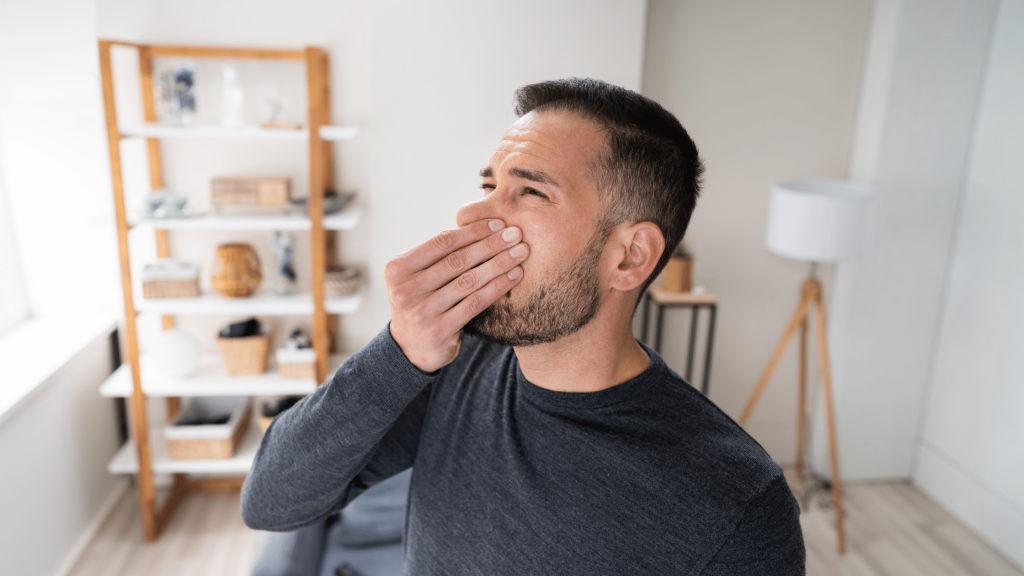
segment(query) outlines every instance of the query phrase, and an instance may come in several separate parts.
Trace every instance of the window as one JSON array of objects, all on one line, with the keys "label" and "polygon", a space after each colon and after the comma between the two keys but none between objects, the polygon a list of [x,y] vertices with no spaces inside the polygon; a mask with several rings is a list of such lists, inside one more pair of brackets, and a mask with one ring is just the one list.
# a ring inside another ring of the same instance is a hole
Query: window
[{"label": "window", "polygon": [[15,243],[12,221],[6,195],[2,166],[0,166],[0,338],[29,317],[29,302],[25,291],[23,278]]}]

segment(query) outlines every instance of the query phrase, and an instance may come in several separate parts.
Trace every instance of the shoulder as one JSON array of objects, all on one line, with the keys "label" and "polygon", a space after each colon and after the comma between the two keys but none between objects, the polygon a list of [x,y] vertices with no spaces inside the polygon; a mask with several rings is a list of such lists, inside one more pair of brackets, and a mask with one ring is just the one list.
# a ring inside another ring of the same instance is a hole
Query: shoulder
[{"label": "shoulder", "polygon": [[655,425],[667,431],[673,440],[670,462],[677,468],[673,473],[699,480],[696,484],[703,500],[725,513],[742,508],[758,495],[764,492],[772,482],[782,477],[782,471],[758,442],[715,404],[668,367],[656,353],[650,351],[652,362],[651,373],[654,379],[648,390],[650,397],[650,411]]},{"label": "shoulder", "polygon": [[800,576],[805,574],[806,552],[799,517],[799,507],[784,478],[780,476],[768,484],[763,491],[750,501],[738,515],[730,533],[699,574],[710,576],[739,574],[786,575]]}]

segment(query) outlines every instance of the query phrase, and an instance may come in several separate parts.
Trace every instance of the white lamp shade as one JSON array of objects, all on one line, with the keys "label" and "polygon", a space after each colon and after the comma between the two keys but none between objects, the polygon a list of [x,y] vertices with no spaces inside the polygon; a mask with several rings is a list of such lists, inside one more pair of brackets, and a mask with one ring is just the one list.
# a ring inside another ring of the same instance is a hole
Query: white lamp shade
[{"label": "white lamp shade", "polygon": [[773,187],[769,210],[766,243],[769,249],[780,255],[796,259],[817,262],[835,261],[861,256],[868,251],[874,226],[878,200],[878,189],[868,184],[832,179],[799,179],[779,182]]}]

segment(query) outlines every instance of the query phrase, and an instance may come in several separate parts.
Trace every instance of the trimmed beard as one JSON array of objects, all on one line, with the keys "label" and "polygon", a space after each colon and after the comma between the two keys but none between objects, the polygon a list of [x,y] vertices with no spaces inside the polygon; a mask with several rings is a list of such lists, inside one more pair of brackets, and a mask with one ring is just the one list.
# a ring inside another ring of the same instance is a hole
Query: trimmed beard
[{"label": "trimmed beard", "polygon": [[599,263],[610,231],[599,227],[578,256],[558,273],[553,281],[542,285],[529,294],[525,294],[525,303],[518,306],[513,305],[510,297],[511,291],[475,317],[464,327],[465,331],[480,338],[506,346],[523,347],[554,342],[579,330],[593,319],[600,306],[600,281],[598,273]]}]

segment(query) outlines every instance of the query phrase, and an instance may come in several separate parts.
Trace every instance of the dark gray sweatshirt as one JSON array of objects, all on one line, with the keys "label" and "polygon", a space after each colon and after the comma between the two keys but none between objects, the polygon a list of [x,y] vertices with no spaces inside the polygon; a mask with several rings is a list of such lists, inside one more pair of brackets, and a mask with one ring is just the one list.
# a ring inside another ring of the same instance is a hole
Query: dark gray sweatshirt
[{"label": "dark gray sweatshirt", "polygon": [[405,532],[406,573],[418,575],[635,575],[658,574],[719,575],[804,575],[805,552],[796,503],[779,468],[748,434],[673,371],[650,348],[651,366],[635,379],[594,393],[561,393],[538,387],[525,379],[513,350],[465,335],[458,359],[430,377],[411,365],[386,329],[362,350],[349,359],[328,383],[277,418],[266,433],[242,492],[242,515],[249,528],[286,531],[327,518],[372,485],[413,466]]}]

